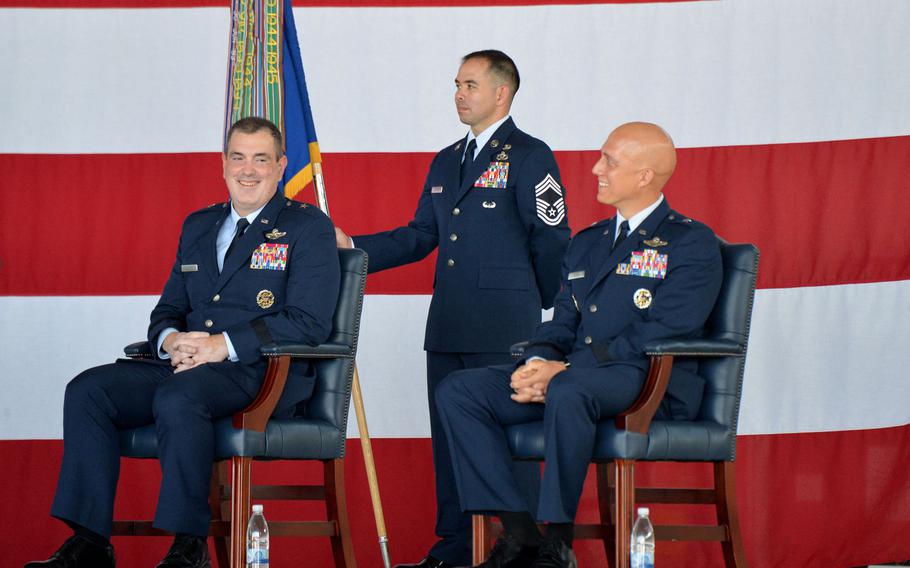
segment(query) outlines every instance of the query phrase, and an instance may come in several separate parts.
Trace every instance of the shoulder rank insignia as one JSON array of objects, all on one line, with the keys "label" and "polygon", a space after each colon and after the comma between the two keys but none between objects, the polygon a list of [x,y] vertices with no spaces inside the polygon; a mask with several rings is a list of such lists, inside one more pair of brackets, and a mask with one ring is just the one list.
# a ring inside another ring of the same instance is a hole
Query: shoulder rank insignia
[{"label": "shoulder rank insignia", "polygon": [[277,239],[286,235],[288,233],[279,231],[277,230],[279,229],[275,228],[273,230],[265,234],[265,237],[271,240]]},{"label": "shoulder rank insignia", "polygon": [[665,246],[669,243],[662,240],[656,236],[652,239],[648,240],[642,242],[647,246],[655,248],[658,247]]},{"label": "shoulder rank insignia", "polygon": [[463,143],[459,142],[454,146],[454,150],[457,151],[461,149]]}]

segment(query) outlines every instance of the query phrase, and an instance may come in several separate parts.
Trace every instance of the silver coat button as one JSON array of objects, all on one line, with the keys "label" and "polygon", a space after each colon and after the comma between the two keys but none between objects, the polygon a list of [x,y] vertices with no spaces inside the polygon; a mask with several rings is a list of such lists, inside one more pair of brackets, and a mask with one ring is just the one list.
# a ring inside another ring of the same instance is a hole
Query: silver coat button
[{"label": "silver coat button", "polygon": [[458,237],[457,234],[453,233],[449,237],[452,242],[457,241]]},{"label": "silver coat button", "polygon": [[593,341],[592,337],[590,336],[586,336],[584,339],[584,343],[588,345],[590,345]]},{"label": "silver coat button", "polygon": [[216,294],[213,298],[212,300],[213,302],[217,302],[221,300],[220,294]]},{"label": "silver coat button", "polygon": [[452,259],[448,259],[447,261],[447,265],[450,267],[452,267],[455,265],[455,261]]},{"label": "silver coat button", "polygon": [[593,304],[589,306],[589,311],[592,313],[597,312],[597,308],[598,309],[596,304]]},{"label": "silver coat button", "polygon": [[460,208],[456,207],[457,208],[454,208],[452,212],[454,216],[460,215],[461,211]]},{"label": "silver coat button", "polygon": [[210,328],[214,325],[213,321],[209,319],[206,319],[204,323],[205,327]]}]

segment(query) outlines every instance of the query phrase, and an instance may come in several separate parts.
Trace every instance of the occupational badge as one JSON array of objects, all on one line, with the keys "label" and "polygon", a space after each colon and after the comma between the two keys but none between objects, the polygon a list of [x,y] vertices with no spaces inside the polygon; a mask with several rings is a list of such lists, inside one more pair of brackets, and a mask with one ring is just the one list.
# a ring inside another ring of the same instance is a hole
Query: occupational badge
[{"label": "occupational badge", "polygon": [[267,309],[274,305],[275,299],[274,295],[271,291],[267,290],[261,290],[256,297],[256,301],[258,306],[263,309]]},{"label": "occupational badge", "polygon": [[503,150],[506,151],[510,150],[512,147],[512,145],[510,144],[506,144],[503,146]]},{"label": "occupational badge", "polygon": [[559,224],[565,217],[565,205],[563,197],[563,190],[557,181],[548,173],[535,187],[536,205],[537,215],[546,225],[555,226]]},{"label": "occupational badge", "polygon": [[495,158],[498,161],[504,161],[509,159],[509,158],[508,154],[504,151],[498,154]]},{"label": "occupational badge", "polygon": [[265,237],[271,240],[273,240],[277,239],[286,235],[288,233],[279,231],[277,230],[279,229],[275,228],[273,230],[265,234]]},{"label": "occupational badge", "polygon": [[643,241],[646,246],[656,248],[661,246],[665,246],[669,243],[660,239],[660,238],[656,236],[652,239]]},{"label": "occupational badge", "polygon": [[498,162],[491,162],[486,170],[478,177],[473,185],[474,188],[496,188],[503,189],[507,187],[509,168],[509,162],[496,161]]},{"label": "occupational badge", "polygon": [[499,146],[499,142],[497,139],[493,139],[492,141],[491,139],[490,146],[492,148],[496,148]]},{"label": "occupational badge", "polygon": [[252,254],[250,268],[253,269],[276,270],[286,270],[287,258],[288,244],[270,243],[262,243]]},{"label": "occupational badge", "polygon": [[496,202],[494,201],[484,201],[482,204],[483,208],[492,209],[496,208]]},{"label": "occupational badge", "polygon": [[647,288],[641,288],[636,290],[633,296],[633,301],[636,306],[640,309],[646,309],[651,305],[652,301],[652,294]]}]

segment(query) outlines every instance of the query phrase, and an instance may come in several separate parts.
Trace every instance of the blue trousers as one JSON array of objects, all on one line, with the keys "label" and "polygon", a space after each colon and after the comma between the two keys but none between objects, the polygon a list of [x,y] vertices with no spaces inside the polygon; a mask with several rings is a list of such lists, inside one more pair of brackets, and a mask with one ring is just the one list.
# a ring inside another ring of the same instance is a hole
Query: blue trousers
[{"label": "blue trousers", "polygon": [[175,375],[167,364],[121,360],[115,363],[90,369],[80,374],[67,385],[64,402],[64,454],[51,514],[59,519],[75,523],[107,537],[111,534],[114,501],[120,466],[119,431],[154,424],[157,430],[158,452],[162,474],[154,525],[164,530],[207,536],[210,519],[209,492],[214,456],[213,421],[243,409],[252,401],[261,383],[262,374],[250,367],[228,362],[208,364]]},{"label": "blue trousers", "polygon": [[[456,566],[471,565],[471,549],[472,530],[470,514],[463,512],[460,503],[448,445],[437,408],[436,397],[437,387],[451,372],[493,365],[507,365],[511,360],[511,355],[503,353],[475,353],[471,354],[427,352],[427,384],[436,490],[437,506],[435,533],[439,539],[429,551],[430,555]],[[540,484],[540,469],[537,463],[515,463],[515,475],[518,490],[529,502],[536,503]]]},{"label": "blue trousers", "polygon": [[[592,369],[571,368],[555,376],[548,388],[545,403],[520,404],[511,400],[510,375],[514,367],[506,366],[461,371],[451,374],[436,391],[437,405],[451,453],[451,459],[462,510],[471,513],[511,512],[527,511],[543,522],[570,523],[574,520],[594,446],[597,421],[614,416],[634,403],[644,384],[645,372],[634,365],[614,364]],[[538,507],[528,501],[519,489],[504,428],[510,425],[543,420],[545,439],[545,460]]]}]

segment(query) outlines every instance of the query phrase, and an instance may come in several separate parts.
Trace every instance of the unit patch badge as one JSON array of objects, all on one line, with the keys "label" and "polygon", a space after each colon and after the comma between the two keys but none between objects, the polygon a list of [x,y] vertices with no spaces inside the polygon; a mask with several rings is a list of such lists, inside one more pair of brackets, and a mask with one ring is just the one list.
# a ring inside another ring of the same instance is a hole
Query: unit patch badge
[{"label": "unit patch badge", "polygon": [[641,288],[636,290],[633,296],[633,301],[636,306],[640,309],[646,309],[651,305],[652,301],[652,294],[647,288]]},{"label": "unit patch badge", "polygon": [[565,217],[565,205],[563,197],[563,190],[557,181],[548,173],[535,187],[537,216],[546,224],[552,226],[558,225]]},{"label": "unit patch badge", "polygon": [[274,294],[268,290],[261,290],[256,297],[256,301],[258,306],[263,309],[268,309],[274,304],[275,300]]},{"label": "unit patch badge", "polygon": [[253,269],[278,270],[286,270],[288,244],[272,243],[263,243],[252,253],[250,268]]},{"label": "unit patch badge", "polygon": [[473,187],[478,188],[496,188],[503,189],[507,187],[509,168],[509,162],[496,161],[498,162],[491,162],[488,167],[475,182]]}]

